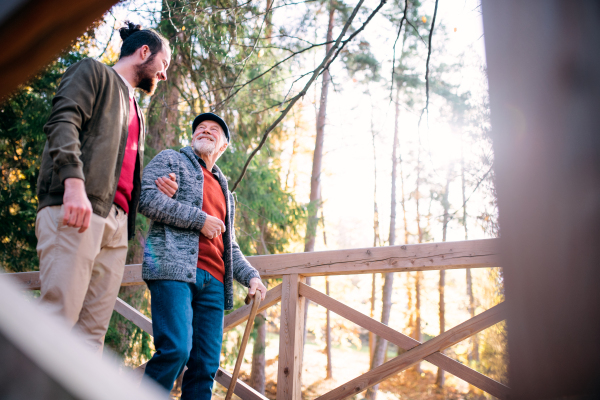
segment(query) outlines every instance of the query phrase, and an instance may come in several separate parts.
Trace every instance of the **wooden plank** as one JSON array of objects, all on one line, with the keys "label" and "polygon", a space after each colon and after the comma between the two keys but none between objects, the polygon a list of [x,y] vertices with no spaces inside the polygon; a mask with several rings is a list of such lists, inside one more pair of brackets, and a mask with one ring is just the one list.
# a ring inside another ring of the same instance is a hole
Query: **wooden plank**
[{"label": "wooden plank", "polygon": [[[248,261],[258,270],[262,278],[280,278],[286,274],[297,274],[305,276],[313,276],[416,271],[495,267],[499,266],[498,257],[498,239],[486,239],[482,240],[420,244],[304,253],[298,253],[247,257]],[[0,275],[0,279],[5,276],[16,281],[23,290],[35,290],[40,289],[39,272],[27,272]],[[122,286],[143,285],[141,264],[125,265]]]},{"label": "wooden plank", "polygon": [[153,337],[152,321],[147,317],[127,303],[121,299],[117,298],[115,303],[114,310],[133,323],[141,329],[149,334]]},{"label": "wooden plank", "polygon": [[335,275],[433,270],[470,268],[494,267],[499,266],[498,255],[498,239],[479,240],[420,244],[317,252],[258,256],[248,257],[249,262],[260,272],[262,278],[276,278],[293,273],[305,276]]},{"label": "wooden plank", "polygon": [[[268,400],[268,398],[261,394],[241,380],[238,380],[235,388],[234,393],[238,396],[243,400]],[[228,372],[221,368],[219,368],[216,374],[215,381],[222,385],[223,387],[228,388],[230,384],[232,376]]]},{"label": "wooden plank", "polygon": [[0,281],[0,357],[1,371],[0,399],[75,399],[98,400],[108,399],[115,400],[154,400],[165,399],[167,395],[160,386],[144,383],[136,384],[125,374],[119,374],[119,365],[111,360],[101,359],[100,355],[86,344],[83,338],[56,317],[50,315],[8,282]]},{"label": "wooden plank", "polygon": [[75,39],[87,30],[93,22],[98,19],[115,4],[117,0],[91,0],[79,1],[57,0],[30,0],[11,3],[19,4],[15,7],[2,7],[3,11],[7,11],[6,15],[0,15],[1,20],[0,29],[0,41],[4,44],[0,57],[0,100],[11,92],[51,61]]},{"label": "wooden plank", "polygon": [[[39,271],[31,271],[33,272],[12,273],[0,274],[0,279],[6,279],[10,280],[22,290],[39,290],[41,286],[41,281],[39,277]],[[132,264],[130,265],[125,265],[125,268],[121,286],[145,285],[145,283],[142,278],[142,264]]]},{"label": "wooden plank", "polygon": [[39,271],[31,271],[33,272],[10,273],[0,274],[0,280],[8,280],[18,288],[22,290],[39,290],[41,286],[41,281],[39,277],[40,276]]},{"label": "wooden plank", "polygon": [[125,265],[125,268],[121,286],[128,286],[141,285],[145,284],[142,278],[142,264],[131,264],[129,265]]},{"label": "wooden plank", "polygon": [[[223,333],[227,332],[236,326],[247,320],[251,309],[251,305],[246,305],[237,309],[224,317],[224,326]],[[265,297],[265,300],[261,302],[258,311],[260,313],[280,301],[282,292],[282,285],[280,284],[268,291]]]},{"label": "wooden plank", "polygon": [[[408,350],[421,344],[420,342],[401,333],[379,322],[324,294],[305,284],[301,283],[299,289],[300,295],[304,296],[308,299],[332,311],[398,346],[403,349]],[[504,385],[452,359],[441,353],[434,353],[424,359],[433,364],[500,399],[508,399],[510,389]]]},{"label": "wooden plank", "polygon": [[303,346],[304,314],[304,297],[299,296],[299,283],[303,283],[304,279],[297,274],[292,274],[283,276],[280,324],[280,335],[278,369],[277,390],[277,400],[301,400],[301,365]]},{"label": "wooden plank", "polygon": [[501,321],[505,318],[506,310],[506,305],[502,303],[453,328],[433,339],[409,350],[405,353],[383,364],[323,395],[317,398],[320,400],[336,400],[343,399],[361,392],[374,385],[408,368],[421,360],[434,353],[445,349]]}]

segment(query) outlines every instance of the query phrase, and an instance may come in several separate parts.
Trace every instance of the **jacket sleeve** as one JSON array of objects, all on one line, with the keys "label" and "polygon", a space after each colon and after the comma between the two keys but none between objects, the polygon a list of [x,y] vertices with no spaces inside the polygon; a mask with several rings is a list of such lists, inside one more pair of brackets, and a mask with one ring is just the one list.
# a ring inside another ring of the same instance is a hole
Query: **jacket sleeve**
[{"label": "jacket sleeve", "polygon": [[53,161],[53,168],[62,183],[66,178],[77,178],[85,180],[83,172],[83,164],[80,159],[81,151],[80,133],[82,128],[92,116],[98,90],[101,84],[101,71],[95,61],[91,59],[85,59],[71,66],[64,74],[55,96],[52,101],[53,107],[49,118],[44,128],[48,141],[49,153]]},{"label": "jacket sleeve", "polygon": [[199,208],[190,206],[182,203],[160,192],[154,181],[160,177],[166,176],[170,173],[176,173],[178,185],[181,183],[178,165],[179,165],[179,154],[172,150],[164,150],[155,157],[144,169],[139,206],[138,208],[140,213],[154,221],[184,229],[200,231],[204,224],[207,214]]},{"label": "jacket sleeve", "polygon": [[252,278],[260,278],[259,272],[250,264],[242,253],[236,240],[234,223],[235,217],[235,202],[232,194],[228,192],[231,208],[231,219],[230,217],[231,225],[232,257],[232,266],[234,279],[244,286],[249,288],[249,283]]}]

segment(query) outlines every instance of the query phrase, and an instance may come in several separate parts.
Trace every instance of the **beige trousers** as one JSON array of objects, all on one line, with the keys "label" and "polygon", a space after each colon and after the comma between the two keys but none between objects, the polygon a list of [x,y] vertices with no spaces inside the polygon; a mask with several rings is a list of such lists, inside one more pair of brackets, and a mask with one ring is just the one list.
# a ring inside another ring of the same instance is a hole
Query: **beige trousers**
[{"label": "beige trousers", "polygon": [[86,343],[96,351],[101,352],[106,333],[123,276],[127,250],[127,214],[121,209],[113,205],[107,218],[92,214],[89,228],[81,234],[77,229],[62,224],[63,206],[48,206],[39,211],[36,221],[37,251],[40,261],[41,297],[40,303],[46,312],[64,319],[68,325],[81,333]]}]

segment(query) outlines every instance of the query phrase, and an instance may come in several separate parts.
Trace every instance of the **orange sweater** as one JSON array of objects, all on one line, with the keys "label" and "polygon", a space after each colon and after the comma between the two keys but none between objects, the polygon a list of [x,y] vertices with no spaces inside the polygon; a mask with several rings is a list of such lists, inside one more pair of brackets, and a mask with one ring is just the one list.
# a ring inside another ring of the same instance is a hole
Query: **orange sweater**
[{"label": "orange sweater", "polygon": [[[224,282],[225,265],[223,259],[224,247],[222,234],[213,239],[208,239],[200,232],[198,258],[197,267],[206,271],[222,283]],[[204,178],[203,191],[203,201],[202,210],[208,214],[219,219],[224,222],[226,215],[226,204],[222,189],[218,180],[214,177],[212,173],[202,166]]]}]

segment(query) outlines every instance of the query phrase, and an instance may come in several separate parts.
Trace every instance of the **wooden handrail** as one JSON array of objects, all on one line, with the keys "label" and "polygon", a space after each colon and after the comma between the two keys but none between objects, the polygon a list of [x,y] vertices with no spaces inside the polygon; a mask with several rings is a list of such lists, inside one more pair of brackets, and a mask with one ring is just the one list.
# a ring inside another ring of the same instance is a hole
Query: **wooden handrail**
[{"label": "wooden handrail", "polygon": [[435,270],[492,267],[499,266],[499,239],[485,239],[468,241],[417,244],[397,246],[391,246],[303,253],[284,254],[248,257],[249,262],[260,272],[262,278],[276,278],[289,274],[298,274],[304,276],[338,275]]},{"label": "wooden handrail", "polygon": [[[413,271],[495,267],[499,266],[498,254],[499,238],[467,241],[419,244],[316,252],[308,253],[297,253],[247,257],[248,261],[256,268],[264,279],[281,277],[285,275],[294,274],[305,276],[314,276],[360,274],[387,272],[404,272]],[[39,271],[0,275],[14,280],[24,290],[36,290],[40,288]],[[139,285],[143,284],[141,264],[126,265],[121,286]]]}]

